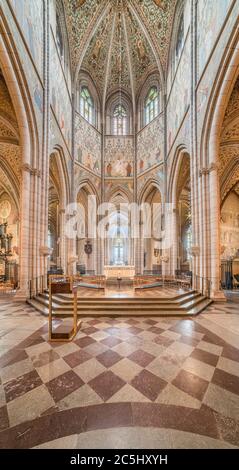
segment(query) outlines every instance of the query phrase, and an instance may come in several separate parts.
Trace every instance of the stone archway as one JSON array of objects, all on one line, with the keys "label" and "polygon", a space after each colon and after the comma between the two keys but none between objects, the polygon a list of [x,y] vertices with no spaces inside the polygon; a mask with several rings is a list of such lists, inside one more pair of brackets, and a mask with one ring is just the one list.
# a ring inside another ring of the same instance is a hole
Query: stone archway
[{"label": "stone archway", "polygon": [[119,188],[111,194],[108,201],[109,205],[107,231],[107,236],[105,240],[104,261],[104,266],[129,266],[134,264],[134,249],[133,240],[131,236],[131,222],[129,208],[129,198],[126,192]]},{"label": "stone archway", "polygon": [[6,233],[10,238],[6,241],[3,237],[0,244],[0,250],[10,254],[6,257],[1,255],[0,262],[0,283],[6,282],[16,289],[19,285],[19,257],[20,205],[21,167],[21,153],[19,128],[16,115],[6,82],[0,68],[0,214],[1,234]]},{"label": "stone archway", "polygon": [[190,161],[190,157],[185,148],[181,148],[176,152],[173,166],[171,172],[171,176],[169,182],[168,194],[170,195],[170,199],[172,220],[172,228],[171,245],[170,268],[171,274],[175,275],[177,271],[192,271],[192,266],[190,253],[192,237],[191,195],[191,184]]},{"label": "stone archway", "polygon": [[[162,245],[160,237],[161,235],[162,222],[161,217],[161,211],[162,195],[157,181],[151,180],[146,183],[141,193],[139,200],[140,206],[140,237],[138,241],[138,258],[137,262],[138,270],[141,273],[145,272],[150,273],[154,272],[161,273],[162,269],[161,254],[162,256]],[[149,226],[146,220],[149,216],[150,218]],[[159,215],[160,222],[157,220]],[[160,228],[158,225],[159,222]]]},{"label": "stone archway", "polygon": [[[99,251],[99,241],[97,235],[96,227],[93,226],[96,223],[97,219],[96,213],[98,202],[97,192],[92,183],[86,181],[82,183],[78,191],[77,196],[78,211],[79,217],[78,224],[79,224],[76,242],[76,255],[78,258],[77,267],[77,271],[82,274],[88,273],[91,274],[97,274],[100,270],[100,260],[98,259]],[[86,244],[91,247],[88,253],[86,251]]]},{"label": "stone archway", "polygon": [[48,200],[48,246],[51,250],[50,259],[50,268],[63,270],[66,274],[68,269],[67,260],[67,254],[68,250],[66,236],[65,238],[66,208],[69,201],[69,183],[67,174],[64,168],[64,157],[58,149],[50,155],[49,166],[49,177]]},{"label": "stone archway", "polygon": [[220,150],[218,167],[220,191],[220,232],[221,254],[221,280],[223,288],[230,289],[238,285],[239,273],[239,156],[238,152],[239,140],[239,77],[236,81],[227,106],[222,126],[220,138]]},{"label": "stone archway", "polygon": [[19,63],[12,37],[6,29],[6,24],[0,21],[1,32],[0,37],[0,59],[1,81],[4,85],[5,100],[0,103],[8,101],[9,106],[1,112],[1,129],[2,133],[1,146],[1,161],[7,155],[9,170],[12,175],[12,187],[16,195],[17,202],[19,206],[19,277],[17,298],[24,299],[28,296],[30,280],[39,276],[41,267],[41,258],[40,247],[42,241],[38,223],[40,214],[39,207],[41,198],[40,189],[38,147],[38,137],[31,99],[26,84],[22,69],[18,67]]},{"label": "stone archway", "polygon": [[201,167],[199,173],[200,178],[199,187],[203,204],[199,212],[199,224],[205,224],[204,229],[200,234],[201,255],[200,256],[200,269],[201,275],[208,278],[211,282],[211,298],[218,301],[224,301],[225,297],[221,289],[221,253],[220,230],[220,160],[219,156],[223,121],[231,94],[238,76],[239,68],[239,51],[237,47],[238,41],[238,31],[236,30],[227,46],[216,82],[209,100],[200,144],[201,148],[200,163]]}]

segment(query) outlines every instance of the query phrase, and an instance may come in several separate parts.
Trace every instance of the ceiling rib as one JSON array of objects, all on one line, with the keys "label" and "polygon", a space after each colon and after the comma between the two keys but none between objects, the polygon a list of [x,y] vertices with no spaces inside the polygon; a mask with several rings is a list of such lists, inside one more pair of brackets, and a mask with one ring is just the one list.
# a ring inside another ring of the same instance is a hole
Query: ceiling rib
[{"label": "ceiling rib", "polygon": [[108,82],[109,78],[110,66],[112,55],[113,37],[114,39],[115,25],[117,12],[115,10],[112,24],[112,28],[110,38],[110,42],[108,51],[106,69],[105,78],[105,82],[104,87],[102,104],[103,108],[102,107],[103,111],[105,109],[105,105],[107,92]]},{"label": "ceiling rib", "polygon": [[132,15],[135,17],[140,28],[143,32],[149,44],[151,49],[153,52],[158,68],[161,80],[161,85],[164,93],[165,86],[165,82],[163,68],[159,57],[159,53],[157,49],[157,46],[155,46],[155,42],[157,45],[157,41],[153,40],[149,32],[151,30],[150,25],[149,26],[146,18],[143,20],[139,11],[138,6],[135,1],[136,0],[129,0],[128,3],[128,7]]},{"label": "ceiling rib", "polygon": [[125,40],[126,48],[126,52],[128,64],[129,69],[130,81],[132,93],[132,99],[133,111],[133,115],[135,115],[136,108],[135,101],[135,92],[133,74],[132,63],[130,51],[128,34],[127,30],[125,14],[124,15],[124,12],[122,13],[123,25]]},{"label": "ceiling rib", "polygon": [[[96,33],[101,23],[109,12],[110,8],[111,8],[111,4],[110,0],[106,0],[106,5],[102,10],[102,6],[99,7],[96,14],[95,14],[86,31],[83,37],[82,42],[82,49],[78,63],[77,68],[76,66],[75,78],[74,82],[76,88],[78,77],[83,60],[91,41],[93,37]],[[95,22],[95,24],[93,28],[92,26],[94,20],[99,15],[98,19]]]}]

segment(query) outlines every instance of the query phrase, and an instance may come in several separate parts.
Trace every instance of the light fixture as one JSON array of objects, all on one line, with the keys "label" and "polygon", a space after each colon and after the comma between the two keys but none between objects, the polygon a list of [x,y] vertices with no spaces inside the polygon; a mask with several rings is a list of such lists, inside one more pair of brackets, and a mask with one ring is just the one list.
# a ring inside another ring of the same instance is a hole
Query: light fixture
[{"label": "light fixture", "polygon": [[12,241],[13,237],[12,234],[7,234],[7,229],[8,223],[6,222],[2,224],[0,224],[0,259],[4,261],[5,265],[4,277],[4,281],[6,281],[6,265],[8,262],[8,257],[9,257],[13,256],[12,249]]},{"label": "light fixture", "polygon": [[11,248],[13,236],[12,235],[7,233],[7,229],[8,223],[6,222],[2,224],[0,224],[0,257],[7,258],[5,257],[12,256],[12,252]]}]

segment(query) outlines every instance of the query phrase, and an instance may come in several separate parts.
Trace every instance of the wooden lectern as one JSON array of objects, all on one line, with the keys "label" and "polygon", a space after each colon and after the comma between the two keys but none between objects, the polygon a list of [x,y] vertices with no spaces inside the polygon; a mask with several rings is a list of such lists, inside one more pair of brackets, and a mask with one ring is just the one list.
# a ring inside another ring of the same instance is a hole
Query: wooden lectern
[{"label": "wooden lectern", "polygon": [[[69,276],[55,275],[50,275],[49,278],[49,341],[56,342],[70,341],[74,338],[78,331],[80,327],[81,322],[77,320],[77,287],[73,288],[73,277]],[[53,317],[58,318],[62,317],[60,312],[56,314],[56,308],[53,312],[52,303],[52,294],[73,294],[73,310],[72,314],[73,318],[73,325],[66,325],[62,324],[57,327],[53,330],[52,325]]]}]

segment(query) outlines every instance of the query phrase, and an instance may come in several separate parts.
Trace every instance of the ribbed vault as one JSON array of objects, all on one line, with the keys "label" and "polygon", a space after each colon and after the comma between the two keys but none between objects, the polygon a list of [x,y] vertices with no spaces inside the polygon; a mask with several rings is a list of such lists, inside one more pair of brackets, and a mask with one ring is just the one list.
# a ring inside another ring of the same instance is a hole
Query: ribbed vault
[{"label": "ribbed vault", "polygon": [[104,100],[111,93],[120,86],[125,91],[131,94],[132,98],[136,97],[141,85],[147,76],[154,70],[158,70],[162,77],[167,65],[168,52],[176,0],[68,0],[64,0],[65,5],[72,62],[72,67],[77,77],[80,67],[89,72]]}]

